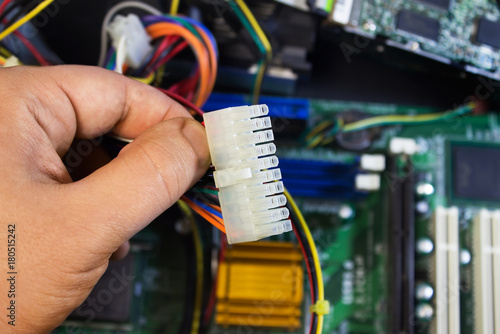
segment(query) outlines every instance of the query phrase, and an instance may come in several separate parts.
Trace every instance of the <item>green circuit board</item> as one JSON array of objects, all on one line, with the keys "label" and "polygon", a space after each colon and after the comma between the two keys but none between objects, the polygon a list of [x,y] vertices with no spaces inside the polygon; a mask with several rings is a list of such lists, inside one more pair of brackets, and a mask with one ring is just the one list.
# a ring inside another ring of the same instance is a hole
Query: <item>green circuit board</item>
[{"label": "green circuit board", "polygon": [[[461,186],[455,186],[457,173],[452,172],[457,166],[456,159],[463,160],[470,146],[500,151],[500,123],[495,113],[461,118],[434,124],[386,127],[373,136],[371,146],[362,152],[349,152],[336,146],[307,149],[301,142],[286,140],[278,144],[278,154],[281,159],[336,163],[355,167],[355,173],[359,172],[359,158],[363,153],[381,154],[387,157],[386,169],[380,172],[380,187],[377,191],[362,192],[351,198],[335,198],[298,196],[297,201],[310,227],[316,241],[322,265],[326,297],[331,303],[330,314],[326,315],[323,333],[334,334],[357,333],[392,333],[396,327],[402,333],[444,333],[436,329],[438,317],[435,280],[434,252],[425,253],[418,241],[434,241],[433,229],[436,207],[458,207],[458,218],[460,259],[459,269],[459,309],[462,316],[457,320],[462,333],[475,333],[477,315],[474,287],[474,223],[480,208],[497,209],[500,203],[490,197],[461,198]],[[70,320],[53,333],[111,334],[118,333],[178,333],[182,323],[180,315],[185,305],[184,297],[188,293],[186,279],[187,257],[183,243],[190,237],[179,235],[174,228],[157,230],[157,223],[139,235],[134,239],[134,282],[131,296],[129,317],[121,322]],[[353,110],[372,116],[400,114],[419,114],[442,111],[434,108],[337,101],[311,100],[308,129],[324,119],[332,119]],[[404,229],[412,224],[414,246],[407,255],[414,260],[413,279],[397,291],[393,287],[409,272],[395,262],[400,261],[393,254],[409,249],[398,249],[392,232],[400,219]],[[220,327],[212,322],[206,333],[303,333],[307,325],[308,317],[304,316],[300,330],[254,328]],[[388,148],[393,137],[411,138],[420,148],[411,156],[389,154]],[[392,310],[399,309],[411,312],[411,330],[392,316]],[[417,299],[414,291],[421,283],[434,289],[434,295],[426,299]],[[394,208],[410,208],[408,217],[393,217]],[[306,282],[303,314],[307,314],[309,288]],[[294,241],[293,233],[271,239],[277,241]],[[432,185],[432,191],[418,193],[415,189],[422,185]],[[393,297],[398,291],[411,299],[406,301]],[[483,179],[490,177],[492,172],[485,169]],[[159,225],[169,225],[164,216]],[[409,193],[412,200],[403,200]],[[472,259],[463,259],[468,253]],[[430,308],[434,314],[426,313]]]},{"label": "green circuit board", "polygon": [[348,30],[370,38],[377,36],[382,36],[387,39],[387,44],[446,63],[452,63],[474,73],[478,73],[498,79],[500,75],[500,42],[497,37],[500,25],[500,6],[496,0],[413,0],[409,1],[399,0],[384,1],[380,0],[342,0],[335,3],[330,19],[334,23],[346,26]]}]

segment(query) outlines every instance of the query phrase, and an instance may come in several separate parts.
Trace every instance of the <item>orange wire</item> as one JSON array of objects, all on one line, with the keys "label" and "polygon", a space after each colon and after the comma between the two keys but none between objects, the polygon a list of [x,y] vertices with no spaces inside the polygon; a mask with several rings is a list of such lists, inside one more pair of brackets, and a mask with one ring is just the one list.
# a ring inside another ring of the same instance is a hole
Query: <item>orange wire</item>
[{"label": "orange wire", "polygon": [[201,36],[209,51],[210,56],[211,72],[211,77],[209,91],[210,92],[213,90],[215,83],[218,69],[217,56],[214,48],[213,48],[210,40],[202,28],[196,27],[196,29]]},{"label": "orange wire", "polygon": [[215,210],[219,212],[221,212],[221,208],[218,206],[207,203],[204,203]]},{"label": "orange wire", "polygon": [[197,213],[203,218],[220,230],[225,233],[226,233],[226,231],[222,221],[218,218],[204,210],[193,202],[184,196],[182,196],[181,199],[183,201],[188,205]]},{"label": "orange wire", "polygon": [[202,42],[199,40],[187,29],[178,25],[163,22],[150,25],[146,29],[148,33],[153,39],[167,35],[177,35],[183,37],[190,45],[197,57],[200,68],[200,78],[199,91],[196,97],[195,104],[201,107],[204,103],[210,93],[209,87],[211,78],[210,71],[209,56]]},{"label": "orange wire", "polygon": [[5,63],[1,58],[0,61],[0,65],[3,65],[1,66],[5,65]]}]

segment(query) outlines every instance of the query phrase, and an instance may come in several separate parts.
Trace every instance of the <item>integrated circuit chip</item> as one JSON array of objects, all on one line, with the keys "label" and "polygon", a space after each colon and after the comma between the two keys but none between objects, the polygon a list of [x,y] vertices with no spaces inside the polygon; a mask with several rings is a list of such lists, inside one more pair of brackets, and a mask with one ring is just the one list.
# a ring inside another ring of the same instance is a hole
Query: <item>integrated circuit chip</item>
[{"label": "integrated circuit chip", "polygon": [[480,18],[477,24],[476,42],[493,47],[493,48],[500,49],[500,22],[491,21],[485,18]]},{"label": "integrated circuit chip", "polygon": [[431,40],[438,41],[440,30],[440,22],[423,14],[422,14],[407,10],[401,10],[398,15],[396,27],[399,30],[403,31],[426,38]]},{"label": "integrated circuit chip", "polygon": [[451,190],[452,198],[479,201],[500,201],[500,179],[497,174],[500,169],[500,146],[495,147],[460,144],[453,144],[451,148],[452,169]]},{"label": "integrated circuit chip", "polygon": [[451,0],[414,0],[417,2],[432,6],[443,10],[447,10],[449,9]]}]

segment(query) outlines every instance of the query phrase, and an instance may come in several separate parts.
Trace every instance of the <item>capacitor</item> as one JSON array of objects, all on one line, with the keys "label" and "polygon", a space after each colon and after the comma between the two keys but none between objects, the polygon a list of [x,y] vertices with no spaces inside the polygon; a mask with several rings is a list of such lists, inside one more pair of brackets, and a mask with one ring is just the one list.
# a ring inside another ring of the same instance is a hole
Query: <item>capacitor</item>
[{"label": "capacitor", "polygon": [[416,306],[415,311],[415,313],[417,318],[422,321],[429,321],[432,319],[434,311],[432,306],[430,304],[426,303],[420,303]]},{"label": "capacitor", "polygon": [[427,301],[431,300],[434,294],[434,290],[433,289],[428,283],[423,282],[417,284],[415,290],[415,298],[420,301]]},{"label": "capacitor", "polygon": [[432,240],[428,238],[421,238],[416,241],[416,250],[417,254],[423,255],[427,255],[431,253],[432,253],[434,246]]}]

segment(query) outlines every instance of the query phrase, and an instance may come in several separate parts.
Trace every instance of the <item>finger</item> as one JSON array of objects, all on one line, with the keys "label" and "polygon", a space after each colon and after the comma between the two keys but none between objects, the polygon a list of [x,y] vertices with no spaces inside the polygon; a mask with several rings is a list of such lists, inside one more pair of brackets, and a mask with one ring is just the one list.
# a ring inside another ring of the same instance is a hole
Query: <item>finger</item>
[{"label": "finger", "polygon": [[58,196],[65,202],[63,216],[68,215],[75,217],[73,229],[80,240],[92,240],[95,248],[110,254],[173,204],[204,174],[209,164],[209,153],[205,130],[199,123],[189,118],[176,118],[159,123],[138,136],[135,141],[125,147],[115,159],[89,176],[77,182],[59,187]]},{"label": "finger", "polygon": [[110,260],[118,261],[124,259],[128,254],[130,250],[130,243],[131,242],[127,241],[118,248],[111,256]]},{"label": "finger", "polygon": [[[53,66],[55,67],[32,68],[19,67],[6,69],[2,74],[9,77],[5,79],[16,84],[10,86],[11,91],[16,90],[16,94],[21,95],[17,100],[27,104],[26,109],[33,113],[38,123],[47,134],[56,151],[61,155],[66,152],[75,135],[81,138],[94,138],[113,130],[117,135],[128,138],[134,138],[152,125],[166,119],[178,117],[190,117],[189,113],[180,105],[154,88],[101,68],[82,66]],[[30,85],[24,84],[30,81]]]}]

